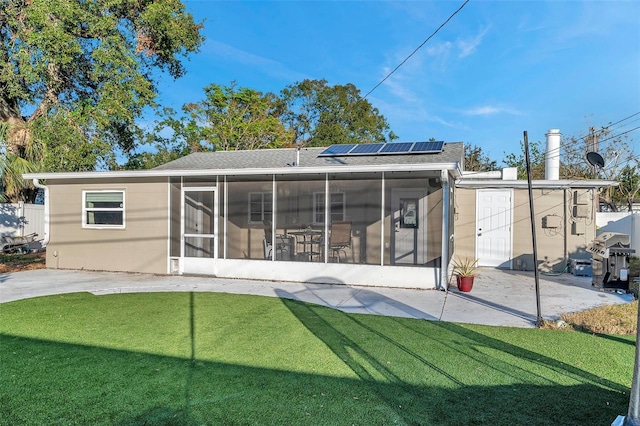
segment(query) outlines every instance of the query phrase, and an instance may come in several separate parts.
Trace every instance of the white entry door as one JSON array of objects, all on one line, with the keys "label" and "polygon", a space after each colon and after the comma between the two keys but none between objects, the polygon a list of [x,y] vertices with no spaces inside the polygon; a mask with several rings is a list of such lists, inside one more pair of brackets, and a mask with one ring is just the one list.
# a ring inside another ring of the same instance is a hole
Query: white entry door
[{"label": "white entry door", "polygon": [[426,243],[426,226],[427,216],[426,193],[424,190],[392,190],[392,204],[394,208],[393,219],[393,225],[391,243],[391,254],[392,264],[401,265],[416,265],[425,264],[427,256]]},{"label": "white entry door", "polygon": [[480,266],[488,266],[504,268],[511,268],[512,248],[512,236],[511,232],[512,216],[512,190],[477,190],[477,197],[476,220],[477,225],[476,234],[476,246],[477,250],[476,257]]},{"label": "white entry door", "polygon": [[182,229],[181,254],[182,264],[181,273],[215,274],[215,260],[218,256],[217,235],[217,200],[215,188],[184,188],[181,213]]}]

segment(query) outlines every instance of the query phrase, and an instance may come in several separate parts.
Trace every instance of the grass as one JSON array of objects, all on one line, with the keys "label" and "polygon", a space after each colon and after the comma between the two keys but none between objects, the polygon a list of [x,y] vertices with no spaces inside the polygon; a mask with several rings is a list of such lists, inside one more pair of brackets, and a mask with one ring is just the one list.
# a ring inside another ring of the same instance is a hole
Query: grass
[{"label": "grass", "polygon": [[384,425],[388,424],[435,425],[559,425],[610,424],[617,415],[627,413],[635,349],[633,336],[601,335],[553,330],[503,328],[353,314],[284,299],[210,293],[150,293],[97,296],[86,294],[59,295],[0,304],[0,424],[182,425],[199,424],[247,425],[277,424],[298,425]]},{"label": "grass", "polygon": [[610,305],[595,309],[579,312],[560,315],[561,322],[545,322],[542,328],[561,329],[599,334],[635,335],[637,331],[638,301],[616,305]]}]

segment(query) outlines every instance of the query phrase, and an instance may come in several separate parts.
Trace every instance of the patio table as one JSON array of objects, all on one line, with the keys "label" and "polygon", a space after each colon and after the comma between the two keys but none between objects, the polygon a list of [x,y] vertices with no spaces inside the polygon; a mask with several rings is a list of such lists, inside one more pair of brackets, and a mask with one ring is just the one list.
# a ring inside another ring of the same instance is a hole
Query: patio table
[{"label": "patio table", "polygon": [[302,246],[302,251],[298,252],[296,249],[296,255],[302,255],[310,261],[312,261],[314,256],[320,256],[320,246],[323,242],[322,236],[324,231],[307,228],[307,229],[296,231],[289,231],[287,235],[292,235],[296,240],[297,246]]}]

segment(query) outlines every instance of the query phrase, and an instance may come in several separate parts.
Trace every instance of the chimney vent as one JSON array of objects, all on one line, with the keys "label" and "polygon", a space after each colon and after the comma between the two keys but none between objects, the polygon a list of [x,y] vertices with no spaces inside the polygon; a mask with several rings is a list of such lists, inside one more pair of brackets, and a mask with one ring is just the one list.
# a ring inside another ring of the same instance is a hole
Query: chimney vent
[{"label": "chimney vent", "polygon": [[545,171],[545,180],[559,180],[560,162],[560,142],[561,134],[559,129],[550,129],[546,135]]}]

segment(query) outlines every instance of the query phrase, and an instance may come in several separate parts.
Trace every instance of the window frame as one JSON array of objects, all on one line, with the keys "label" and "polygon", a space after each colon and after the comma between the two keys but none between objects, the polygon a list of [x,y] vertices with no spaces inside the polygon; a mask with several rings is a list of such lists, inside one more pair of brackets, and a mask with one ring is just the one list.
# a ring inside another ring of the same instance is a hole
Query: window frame
[{"label": "window frame", "polygon": [[[263,224],[264,220],[268,220],[272,221],[273,213],[273,192],[255,191],[252,192],[248,192],[248,197],[247,220],[249,224]],[[260,213],[261,219],[258,221],[252,220],[253,213],[252,208],[254,204],[251,197],[255,195],[261,195],[260,206]],[[265,199],[271,206],[267,216],[265,209]]]},{"label": "window frame", "polygon": [[[334,191],[329,193],[329,200],[330,204],[328,212],[331,219],[329,223],[332,223],[334,221],[346,221],[346,193],[343,191]],[[313,192],[312,221],[314,223],[324,223],[324,216],[326,212],[326,206],[324,206],[325,200],[325,191]],[[334,219],[332,207],[334,203],[333,204],[331,197],[334,195],[341,195],[341,203],[342,205],[340,214],[342,217]],[[319,219],[318,205],[323,207],[321,214],[322,219]],[[318,202],[318,198],[319,196],[322,202]]]},{"label": "window frame", "polygon": [[[126,229],[126,190],[117,189],[104,189],[102,190],[82,190],[82,229]],[[122,194],[122,203],[121,207],[113,208],[102,207],[94,208],[87,207],[87,195],[96,193],[118,193]],[[94,224],[88,223],[88,219],[87,214],[90,212],[122,212],[122,224]]]}]

